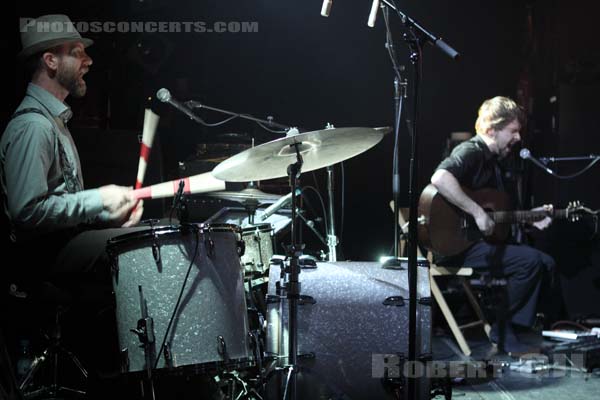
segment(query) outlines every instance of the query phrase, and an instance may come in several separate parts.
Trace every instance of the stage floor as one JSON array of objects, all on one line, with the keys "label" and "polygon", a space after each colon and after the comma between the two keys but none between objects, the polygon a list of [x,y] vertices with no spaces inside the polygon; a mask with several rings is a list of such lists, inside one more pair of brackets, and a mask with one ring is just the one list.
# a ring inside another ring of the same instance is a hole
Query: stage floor
[{"label": "stage floor", "polygon": [[[490,373],[484,378],[475,378],[454,379],[452,385],[452,398],[469,400],[474,399],[496,400],[500,399],[504,400],[517,399],[521,400],[536,399],[566,399],[573,400],[598,398],[600,391],[600,370],[594,373],[589,373],[572,367],[563,369],[548,369],[532,373],[514,370],[519,364],[517,360],[506,355],[499,354],[496,347],[487,340],[484,335],[473,332],[467,332],[466,337],[472,351],[471,357],[464,356],[451,336],[445,332],[438,331],[433,337],[432,344],[434,359],[441,361],[482,362],[486,363],[495,362],[498,366],[502,362],[510,363],[513,367],[505,366],[500,373]],[[557,343],[521,335],[522,339],[531,343],[538,342],[544,349]]]}]

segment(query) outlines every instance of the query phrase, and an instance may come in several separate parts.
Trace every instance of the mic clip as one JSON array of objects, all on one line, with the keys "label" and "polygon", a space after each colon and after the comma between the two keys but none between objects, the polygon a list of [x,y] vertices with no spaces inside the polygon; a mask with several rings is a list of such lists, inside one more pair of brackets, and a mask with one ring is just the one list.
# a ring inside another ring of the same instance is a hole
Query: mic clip
[{"label": "mic clip", "polygon": [[182,178],[179,183],[177,192],[173,200],[172,208],[176,209],[177,217],[181,224],[187,223],[189,218],[189,214],[187,204],[187,200],[184,193],[185,182]]}]

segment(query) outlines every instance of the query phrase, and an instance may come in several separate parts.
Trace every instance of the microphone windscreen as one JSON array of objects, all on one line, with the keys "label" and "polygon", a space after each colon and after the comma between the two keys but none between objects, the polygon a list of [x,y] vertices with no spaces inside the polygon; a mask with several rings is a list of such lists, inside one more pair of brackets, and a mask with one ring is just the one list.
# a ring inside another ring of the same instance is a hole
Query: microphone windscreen
[{"label": "microphone windscreen", "polygon": [[331,14],[330,13],[332,2],[332,0],[324,0],[322,5],[321,14],[323,17],[327,17]]},{"label": "microphone windscreen", "polygon": [[167,102],[170,100],[171,96],[171,95],[168,89],[164,88],[162,88],[158,90],[156,96],[161,102]]},{"label": "microphone windscreen", "polygon": [[530,158],[531,154],[529,150],[526,148],[522,148],[524,149],[521,149],[519,154],[522,159],[526,159]]}]

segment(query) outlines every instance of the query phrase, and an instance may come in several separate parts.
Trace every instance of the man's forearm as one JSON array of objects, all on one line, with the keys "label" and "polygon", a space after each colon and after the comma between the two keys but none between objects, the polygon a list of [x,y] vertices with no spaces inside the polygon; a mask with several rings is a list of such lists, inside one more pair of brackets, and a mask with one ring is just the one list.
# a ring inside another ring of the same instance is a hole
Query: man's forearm
[{"label": "man's forearm", "polygon": [[475,216],[484,210],[466,194],[462,189],[457,179],[447,170],[440,169],[435,172],[431,179],[431,182],[446,199],[451,203],[455,205],[470,215]]}]

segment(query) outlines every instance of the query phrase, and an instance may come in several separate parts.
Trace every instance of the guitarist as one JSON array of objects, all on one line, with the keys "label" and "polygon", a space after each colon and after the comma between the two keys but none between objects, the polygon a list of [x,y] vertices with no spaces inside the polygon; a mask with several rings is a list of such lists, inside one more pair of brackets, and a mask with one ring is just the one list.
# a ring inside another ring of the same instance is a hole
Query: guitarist
[{"label": "guitarist", "polygon": [[[498,96],[483,102],[479,109],[475,127],[477,135],[455,147],[450,155],[440,163],[431,178],[431,182],[448,201],[473,217],[480,231],[486,236],[491,235],[495,224],[482,207],[469,197],[461,187],[473,190],[488,188],[504,191],[504,184],[498,163],[498,160],[508,155],[516,143],[520,141],[520,132],[524,117],[518,105],[511,99]],[[486,268],[506,278],[507,284],[508,316],[502,325],[494,324],[490,337],[494,343],[498,343],[502,335],[504,350],[513,356],[535,350],[518,341],[514,328],[528,328],[533,325],[536,312],[536,307],[543,273],[553,269],[555,262],[550,256],[529,246],[512,244],[493,244],[480,240],[459,255],[448,257],[436,258],[436,263],[440,265]],[[537,229],[545,229],[551,222],[551,218],[547,217],[533,224]],[[551,211],[552,205],[545,205],[544,209]]]}]

